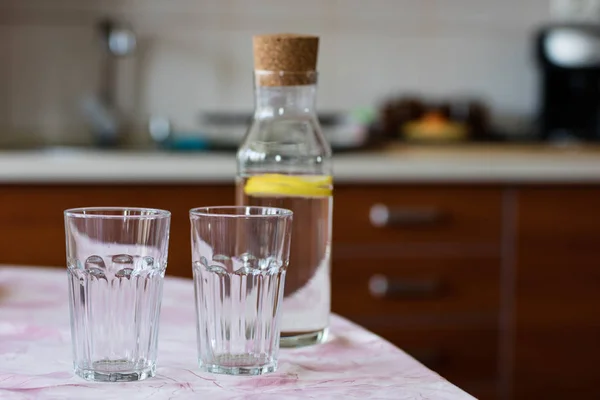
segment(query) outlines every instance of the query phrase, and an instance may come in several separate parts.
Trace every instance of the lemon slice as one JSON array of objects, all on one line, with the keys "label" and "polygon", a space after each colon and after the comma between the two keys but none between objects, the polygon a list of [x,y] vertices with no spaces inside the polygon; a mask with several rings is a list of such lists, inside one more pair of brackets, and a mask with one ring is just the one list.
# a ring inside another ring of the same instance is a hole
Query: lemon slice
[{"label": "lemon slice", "polygon": [[300,176],[276,174],[264,174],[250,177],[245,184],[244,191],[246,195],[259,196],[278,195],[306,197],[322,197],[331,196],[332,192],[331,186],[332,182],[332,176]]}]

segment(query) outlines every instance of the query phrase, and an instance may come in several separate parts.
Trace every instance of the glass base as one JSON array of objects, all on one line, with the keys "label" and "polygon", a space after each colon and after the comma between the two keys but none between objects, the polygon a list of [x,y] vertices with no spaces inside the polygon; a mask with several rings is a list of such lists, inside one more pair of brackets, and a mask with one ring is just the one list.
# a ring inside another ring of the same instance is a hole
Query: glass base
[{"label": "glass base", "polygon": [[280,347],[285,348],[295,348],[313,345],[318,344],[325,342],[328,336],[328,328],[323,328],[325,329],[309,332],[282,332],[280,338]]},{"label": "glass base", "polygon": [[125,382],[140,381],[155,376],[156,372],[156,366],[153,362],[151,365],[141,369],[127,369],[127,364],[130,364],[132,368],[135,364],[131,362],[124,362],[119,360],[117,361],[107,361],[95,362],[93,366],[97,369],[85,369],[75,366],[74,373],[87,381],[106,382]]},{"label": "glass base", "polygon": [[260,375],[276,371],[277,367],[277,361],[272,361],[266,364],[264,356],[257,357],[246,354],[242,354],[238,355],[225,355],[217,356],[214,363],[206,363],[200,360],[199,365],[200,369],[206,372],[230,375],[246,375],[250,376],[255,375]]}]

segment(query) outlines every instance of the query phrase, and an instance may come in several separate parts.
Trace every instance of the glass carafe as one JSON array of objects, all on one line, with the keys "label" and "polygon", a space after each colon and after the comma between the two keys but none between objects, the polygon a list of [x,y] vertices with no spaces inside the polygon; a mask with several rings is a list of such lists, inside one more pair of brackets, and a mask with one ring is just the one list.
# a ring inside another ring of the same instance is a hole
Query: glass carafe
[{"label": "glass carafe", "polygon": [[322,133],[315,109],[317,73],[313,71],[300,73],[255,71],[255,113],[247,134],[237,154],[237,165],[236,200],[238,204],[287,208],[294,212],[294,219],[290,259],[285,286],[281,325],[281,346],[294,347],[322,342],[326,338],[330,311],[330,287],[332,208],[332,179],[331,150]]}]

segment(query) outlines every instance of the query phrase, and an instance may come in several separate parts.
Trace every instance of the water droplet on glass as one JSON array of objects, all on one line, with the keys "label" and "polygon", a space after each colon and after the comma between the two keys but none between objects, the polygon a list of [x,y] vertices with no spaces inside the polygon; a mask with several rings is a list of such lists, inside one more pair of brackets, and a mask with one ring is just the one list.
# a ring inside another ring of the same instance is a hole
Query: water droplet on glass
[{"label": "water droplet on glass", "polygon": [[112,262],[118,264],[133,264],[134,261],[132,256],[125,254],[120,254],[112,257]]},{"label": "water droplet on glass", "polygon": [[125,278],[129,279],[131,276],[133,272],[133,269],[131,268],[124,268],[116,272],[115,277],[120,278]]}]

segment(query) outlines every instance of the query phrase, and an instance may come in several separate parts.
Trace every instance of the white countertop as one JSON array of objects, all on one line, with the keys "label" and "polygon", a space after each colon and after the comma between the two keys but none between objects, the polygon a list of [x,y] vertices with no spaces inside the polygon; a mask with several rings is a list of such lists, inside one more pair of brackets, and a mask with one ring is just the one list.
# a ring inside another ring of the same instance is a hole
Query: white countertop
[{"label": "white countertop", "polygon": [[[455,182],[490,183],[600,183],[600,149],[588,147],[561,148],[538,146],[477,146],[457,147],[398,147],[375,153],[340,154],[334,157],[334,178],[336,182],[351,183]],[[195,183],[232,183],[236,170],[234,154],[195,153],[129,152],[85,150],[56,150],[49,151],[0,152],[0,183]]]}]

